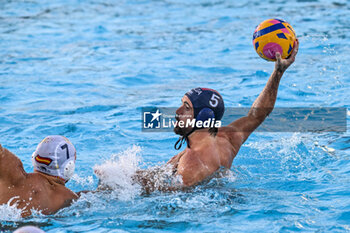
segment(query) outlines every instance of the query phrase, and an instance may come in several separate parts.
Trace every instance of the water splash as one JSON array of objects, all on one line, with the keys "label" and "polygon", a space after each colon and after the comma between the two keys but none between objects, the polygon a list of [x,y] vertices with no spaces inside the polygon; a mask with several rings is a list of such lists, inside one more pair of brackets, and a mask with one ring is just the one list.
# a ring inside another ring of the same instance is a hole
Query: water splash
[{"label": "water splash", "polygon": [[112,190],[119,200],[128,200],[132,199],[137,195],[141,194],[141,186],[134,182],[133,178],[136,173],[141,162],[141,158],[138,154],[142,151],[140,147],[135,145],[118,154],[112,155],[111,158],[100,165],[95,165],[94,168],[95,173],[100,180],[100,187],[107,187]]},{"label": "water splash", "polygon": [[98,189],[103,190],[107,189],[112,190],[118,199],[126,201],[129,200],[134,199],[136,195],[139,195],[143,193],[149,193],[155,191],[173,191],[181,189],[182,185],[182,177],[179,175],[174,175],[174,171],[173,166],[169,164],[161,165],[151,166],[146,169],[141,169],[140,167],[142,160],[140,156],[138,155],[142,148],[134,145],[134,146],[118,154],[114,155],[108,160],[103,163],[104,164],[94,166],[95,173],[100,180]]},{"label": "water splash", "polygon": [[73,181],[78,184],[84,186],[92,186],[94,181],[92,176],[84,177],[82,177],[76,174],[74,174],[71,179],[71,181]]},{"label": "water splash", "polygon": [[255,162],[250,167],[250,171],[257,172],[257,174],[263,173],[267,175],[275,175],[284,174],[285,179],[296,178],[300,180],[305,179],[311,179],[316,176],[318,176],[319,169],[317,168],[326,166],[334,157],[332,149],[326,146],[320,146],[317,141],[319,137],[312,134],[306,134],[294,133],[291,135],[284,136],[276,140],[269,140],[251,143],[244,145],[258,152],[259,156],[257,157],[250,158],[250,154],[244,155],[249,159]]},{"label": "water splash", "polygon": [[263,152],[267,151],[271,151],[278,152],[278,154],[287,154],[289,153],[296,148],[298,144],[302,143],[305,139],[306,138],[301,137],[300,133],[294,133],[290,136],[282,137],[275,141],[273,140],[259,141],[248,143],[245,144],[245,146],[253,148],[258,150],[259,154],[263,154]]},{"label": "water splash", "polygon": [[14,196],[16,197],[13,197],[5,204],[0,205],[0,220],[3,221],[18,221],[22,219],[21,215],[23,210],[23,209],[18,208],[18,201],[14,201],[16,202],[12,203],[15,199],[19,198],[19,196]]}]

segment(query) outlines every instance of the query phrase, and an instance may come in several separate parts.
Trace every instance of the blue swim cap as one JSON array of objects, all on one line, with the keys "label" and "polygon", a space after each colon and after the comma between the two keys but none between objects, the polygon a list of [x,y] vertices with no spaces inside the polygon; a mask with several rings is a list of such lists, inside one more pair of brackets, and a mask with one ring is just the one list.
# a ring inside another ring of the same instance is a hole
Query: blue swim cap
[{"label": "blue swim cap", "polygon": [[221,120],[223,116],[225,110],[224,103],[222,96],[215,90],[207,88],[202,88],[198,87],[198,88],[191,89],[190,91],[185,94],[190,100],[193,106],[194,110],[194,117],[197,120],[205,121],[211,118],[215,118],[215,120]]},{"label": "blue swim cap", "polygon": [[[210,119],[221,120],[223,116],[225,110],[224,103],[222,96],[216,91],[212,89],[206,88],[202,88],[198,87],[191,90],[185,94],[190,100],[193,106],[194,112],[194,117],[197,121],[201,121],[203,122]],[[187,143],[187,147],[190,148],[188,136],[192,133],[199,128],[195,127],[192,131],[180,137],[173,147],[177,150],[179,150],[184,142],[185,140]]]}]

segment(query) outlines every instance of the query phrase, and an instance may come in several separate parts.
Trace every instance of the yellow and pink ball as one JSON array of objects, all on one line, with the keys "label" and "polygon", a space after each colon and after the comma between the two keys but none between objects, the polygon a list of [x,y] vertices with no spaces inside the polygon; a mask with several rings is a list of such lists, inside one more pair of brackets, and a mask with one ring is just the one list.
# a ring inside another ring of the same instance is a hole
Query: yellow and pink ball
[{"label": "yellow and pink ball", "polygon": [[269,61],[276,61],[275,55],[278,51],[284,59],[290,56],[295,44],[296,39],[296,35],[294,30],[290,24],[285,21],[278,19],[268,19],[259,24],[256,28],[253,35],[253,43],[255,50],[259,56]]}]

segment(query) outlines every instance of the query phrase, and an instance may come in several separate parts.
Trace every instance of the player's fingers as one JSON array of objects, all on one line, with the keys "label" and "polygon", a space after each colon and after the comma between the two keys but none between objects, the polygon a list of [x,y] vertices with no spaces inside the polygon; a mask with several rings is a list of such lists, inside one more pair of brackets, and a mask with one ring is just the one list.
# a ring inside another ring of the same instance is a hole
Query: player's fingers
[{"label": "player's fingers", "polygon": [[288,64],[292,64],[295,60],[295,58],[298,52],[299,46],[299,42],[297,38],[296,41],[294,43],[294,47],[292,52],[290,56],[287,60]]},{"label": "player's fingers", "polygon": [[295,57],[298,52],[299,46],[299,42],[297,38],[296,41],[294,43],[294,48],[292,53],[293,54],[291,55]]},{"label": "player's fingers", "polygon": [[277,51],[275,55],[277,62],[277,63],[281,63],[281,54],[278,52]]}]

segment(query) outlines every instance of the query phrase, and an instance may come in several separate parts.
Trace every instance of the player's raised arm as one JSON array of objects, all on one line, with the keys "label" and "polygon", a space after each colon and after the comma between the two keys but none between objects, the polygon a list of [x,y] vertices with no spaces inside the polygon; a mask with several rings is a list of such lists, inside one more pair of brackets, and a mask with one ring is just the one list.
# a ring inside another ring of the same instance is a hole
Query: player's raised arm
[{"label": "player's raised arm", "polygon": [[[250,110],[246,116],[239,119],[235,121],[227,126],[237,133],[235,137],[231,139],[232,143],[241,145],[249,136],[265,119],[272,111],[274,107],[276,101],[279,84],[283,74],[285,71],[295,60],[296,55],[298,51],[299,43],[297,39],[295,43],[294,49],[291,55],[288,59],[282,59],[280,54],[276,52],[276,57],[275,68],[263,90],[258,97],[254,102]],[[237,140],[237,134],[239,138]]]},{"label": "player's raised arm", "polygon": [[19,158],[5,148],[0,145],[0,180],[5,181],[11,182],[12,183],[20,181],[21,179],[26,177],[25,176],[26,172],[24,170],[23,165]]}]

